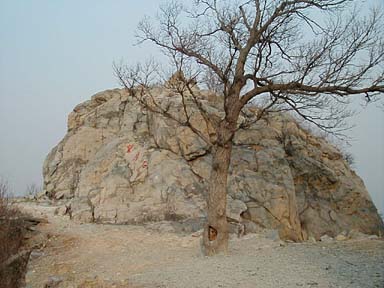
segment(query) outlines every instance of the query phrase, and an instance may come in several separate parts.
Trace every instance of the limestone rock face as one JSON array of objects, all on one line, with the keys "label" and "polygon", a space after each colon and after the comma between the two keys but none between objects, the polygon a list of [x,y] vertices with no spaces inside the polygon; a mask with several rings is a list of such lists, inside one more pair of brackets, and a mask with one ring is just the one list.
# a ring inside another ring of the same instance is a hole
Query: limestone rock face
[{"label": "limestone rock face", "polygon": [[[48,154],[43,167],[45,193],[54,199],[67,199],[70,204],[71,217],[79,221],[109,223],[140,223],[166,220],[189,221],[203,219],[206,215],[206,198],[211,166],[210,147],[189,128],[159,114],[145,110],[121,88],[97,93],[90,100],[78,105],[68,117],[68,132],[60,143]],[[278,229],[281,238],[296,240],[312,238],[318,239],[325,234],[334,237],[343,231],[357,230],[367,234],[384,233],[383,224],[362,181],[348,165],[339,151],[324,140],[312,135],[300,127],[291,117],[280,114],[266,116],[246,129],[240,129],[235,136],[228,185],[228,201],[227,214],[229,221],[249,227]],[[180,99],[167,88],[154,88],[150,93],[170,108],[169,112],[183,120],[183,110]],[[191,101],[185,101],[192,121],[204,135],[208,136],[213,128],[207,126]],[[217,108],[219,104],[209,100],[210,94],[194,88],[212,117],[222,117],[221,112]],[[250,108],[245,111],[250,119],[257,113],[257,109]]]}]

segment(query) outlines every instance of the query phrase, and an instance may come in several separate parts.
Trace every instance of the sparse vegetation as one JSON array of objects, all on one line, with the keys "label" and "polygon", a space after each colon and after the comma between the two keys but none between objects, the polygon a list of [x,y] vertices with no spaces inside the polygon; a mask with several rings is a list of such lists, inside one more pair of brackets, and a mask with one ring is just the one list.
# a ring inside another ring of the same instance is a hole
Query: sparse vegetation
[{"label": "sparse vegetation", "polygon": [[41,187],[40,187],[36,184],[34,183],[30,183],[32,184],[27,185],[26,190],[26,196],[28,197],[35,198],[40,191],[41,191]]},{"label": "sparse vegetation", "polygon": [[23,244],[24,234],[23,222],[20,218],[20,212],[10,205],[9,186],[8,182],[4,179],[0,177],[0,283],[2,288],[11,288],[22,287],[25,268],[29,257],[29,253],[18,253]]},{"label": "sparse vegetation", "polygon": [[346,162],[351,166],[353,166],[355,164],[355,160],[354,155],[350,152],[345,152],[344,154],[343,152],[343,157]]}]

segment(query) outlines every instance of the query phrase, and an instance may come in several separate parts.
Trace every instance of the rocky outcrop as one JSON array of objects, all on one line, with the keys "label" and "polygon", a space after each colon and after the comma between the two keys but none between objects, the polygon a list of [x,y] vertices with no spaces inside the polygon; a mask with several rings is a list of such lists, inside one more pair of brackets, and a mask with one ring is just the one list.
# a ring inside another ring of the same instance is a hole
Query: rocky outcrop
[{"label": "rocky outcrop", "polygon": [[[188,128],[171,119],[144,109],[122,89],[114,89],[95,94],[91,99],[77,106],[69,116],[67,136],[48,154],[43,168],[45,193],[54,199],[68,199],[70,206],[67,210],[75,220],[91,222],[114,223],[140,223],[165,220],[190,221],[205,218],[205,201],[211,166],[210,147]],[[325,234],[334,237],[343,231],[357,230],[367,234],[383,233],[383,224],[362,181],[350,168],[339,151],[323,139],[313,136],[287,115],[273,114],[265,117],[245,129],[240,129],[235,136],[228,185],[228,219],[245,227],[245,232],[255,226],[278,229],[282,238],[295,240],[313,237],[318,239]],[[153,88],[151,93],[176,115],[183,117],[182,101],[168,88]],[[216,108],[220,103],[210,101],[212,95],[195,87],[195,91],[212,117],[221,117],[220,111]],[[194,107],[192,101],[186,101],[187,107],[192,113],[191,121],[207,136],[211,131]],[[247,108],[243,116],[249,120],[257,113],[257,108]]]}]

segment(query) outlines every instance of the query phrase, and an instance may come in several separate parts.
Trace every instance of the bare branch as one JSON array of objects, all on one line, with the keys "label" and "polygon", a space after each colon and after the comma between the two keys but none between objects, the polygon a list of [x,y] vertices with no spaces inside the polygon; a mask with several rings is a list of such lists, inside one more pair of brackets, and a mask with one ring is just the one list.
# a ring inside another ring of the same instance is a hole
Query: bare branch
[{"label": "bare branch", "polygon": [[[139,26],[139,41],[149,40],[163,50],[166,56],[187,60],[190,69],[196,71],[196,79],[224,97],[224,119],[212,120],[196,95],[189,90],[189,85],[183,85],[183,91],[176,91],[182,99],[186,120],[190,118],[185,103],[185,90],[208,125],[219,127],[219,121],[226,121],[233,128],[242,108],[255,98],[268,96],[277,101],[269,102],[280,106],[283,101],[288,109],[293,109],[299,114],[306,114],[305,110],[318,105],[322,106],[318,99],[328,103],[324,96],[329,97],[332,101],[343,102],[348,95],[363,95],[367,100],[378,99],[379,94],[383,94],[383,65],[384,61],[383,18],[382,13],[376,9],[367,18],[358,17],[358,9],[352,10],[348,6],[354,1],[348,0],[292,0],[288,1],[250,0],[239,1],[195,0],[192,7],[175,2],[163,7],[160,12],[158,25],[152,25],[149,19],[144,19]],[[128,89],[133,87],[138,83],[127,83]],[[289,100],[294,98],[297,105]],[[313,100],[313,105],[308,103]]]}]

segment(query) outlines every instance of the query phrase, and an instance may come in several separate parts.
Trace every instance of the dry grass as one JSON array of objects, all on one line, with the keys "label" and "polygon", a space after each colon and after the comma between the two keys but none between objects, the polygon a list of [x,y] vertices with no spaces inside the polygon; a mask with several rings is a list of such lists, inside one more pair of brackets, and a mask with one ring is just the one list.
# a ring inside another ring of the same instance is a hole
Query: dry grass
[{"label": "dry grass", "polygon": [[22,219],[21,221],[19,211],[11,206],[9,201],[8,184],[4,179],[0,178],[0,288],[16,288],[21,286],[23,281],[25,268],[29,257],[29,253],[19,253],[23,243],[25,231]]}]

